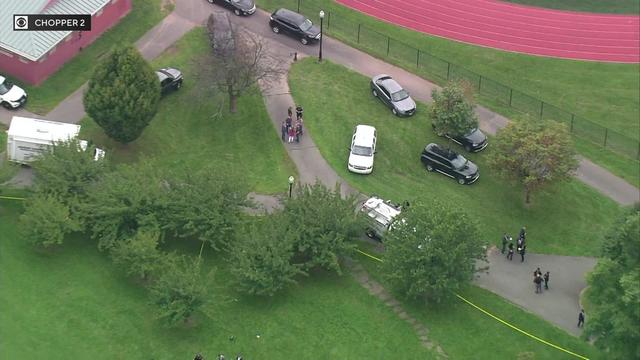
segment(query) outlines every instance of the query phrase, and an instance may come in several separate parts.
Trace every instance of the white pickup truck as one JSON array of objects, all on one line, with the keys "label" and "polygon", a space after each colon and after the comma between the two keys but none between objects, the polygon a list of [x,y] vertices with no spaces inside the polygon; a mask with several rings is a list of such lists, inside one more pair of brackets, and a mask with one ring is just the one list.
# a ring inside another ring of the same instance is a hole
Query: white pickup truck
[{"label": "white pickup truck", "polygon": [[[14,116],[7,132],[7,156],[10,161],[22,164],[28,164],[36,159],[44,153],[52,150],[54,144],[76,138],[80,130],[80,125],[70,124],[38,119]],[[104,158],[105,152],[101,149],[96,148],[94,152],[94,159],[97,160]],[[88,142],[84,140],[79,140],[80,150],[85,151],[88,149]]]}]

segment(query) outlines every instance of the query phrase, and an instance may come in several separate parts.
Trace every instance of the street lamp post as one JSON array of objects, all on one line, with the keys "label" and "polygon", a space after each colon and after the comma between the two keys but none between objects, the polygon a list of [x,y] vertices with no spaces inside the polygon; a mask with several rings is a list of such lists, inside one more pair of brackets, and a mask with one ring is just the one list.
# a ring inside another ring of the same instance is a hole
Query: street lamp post
[{"label": "street lamp post", "polygon": [[323,61],[322,60],[322,52],[323,32],[323,21],[325,14],[323,10],[322,9],[319,13],[320,21],[320,33],[319,52],[319,62]]},{"label": "street lamp post", "polygon": [[293,197],[292,196],[292,188],[295,180],[293,176],[291,176],[288,178],[289,190],[289,198]]}]

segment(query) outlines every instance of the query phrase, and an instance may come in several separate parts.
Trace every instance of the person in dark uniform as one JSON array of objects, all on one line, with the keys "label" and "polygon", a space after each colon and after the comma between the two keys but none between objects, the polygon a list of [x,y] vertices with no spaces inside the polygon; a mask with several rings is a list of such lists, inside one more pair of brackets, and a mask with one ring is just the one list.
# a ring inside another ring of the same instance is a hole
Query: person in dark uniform
[{"label": "person in dark uniform", "polygon": [[288,107],[288,117],[292,118],[293,114],[293,110],[292,107]]},{"label": "person in dark uniform", "polygon": [[544,286],[547,291],[548,289],[548,284],[550,276],[550,272],[548,270],[544,275],[543,277],[544,281]]},{"label": "person in dark uniform", "polygon": [[509,243],[508,248],[508,253],[507,257],[510,261],[511,260],[513,259],[514,249],[513,243]]},{"label": "person in dark uniform", "polygon": [[286,121],[283,121],[281,127],[281,137],[283,142],[285,142],[288,134],[288,130],[287,128]]},{"label": "person in dark uniform", "polygon": [[297,119],[298,121],[301,117],[302,119],[303,114],[303,110],[302,106],[298,105],[297,105],[296,109],[296,113]]},{"label": "person in dark uniform", "polygon": [[535,292],[538,293],[542,293],[542,285],[541,287],[542,282],[542,278],[539,274],[535,274],[537,275],[534,278],[535,288]]},{"label": "person in dark uniform", "polygon": [[520,231],[519,235],[519,239],[522,239],[523,243],[526,239],[526,228],[527,227],[523,226]]},{"label": "person in dark uniform", "polygon": [[525,253],[526,249],[526,244],[523,244],[521,248],[519,250],[521,257],[521,262],[524,262]]},{"label": "person in dark uniform", "polygon": [[534,271],[533,277],[534,275],[534,277],[538,276],[542,276],[542,273],[539,267]]},{"label": "person in dark uniform", "polygon": [[578,327],[583,327],[584,325],[585,320],[585,316],[584,309],[581,309],[581,312],[579,313],[578,320]]}]

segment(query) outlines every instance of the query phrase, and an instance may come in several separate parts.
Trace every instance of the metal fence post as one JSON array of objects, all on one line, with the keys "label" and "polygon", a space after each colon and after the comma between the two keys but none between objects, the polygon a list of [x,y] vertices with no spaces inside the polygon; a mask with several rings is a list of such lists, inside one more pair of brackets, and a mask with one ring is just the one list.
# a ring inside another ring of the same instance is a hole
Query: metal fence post
[{"label": "metal fence post", "polygon": [[361,24],[358,24],[357,38],[357,42],[359,45],[360,36]]},{"label": "metal fence post", "polygon": [[509,107],[513,106],[512,105],[513,90],[514,89],[510,88],[509,104]]},{"label": "metal fence post", "polygon": [[448,66],[447,67],[447,81],[449,81],[450,75],[450,71],[451,63],[447,62]]},{"label": "metal fence post", "polygon": [[572,113],[572,115],[570,125],[570,132],[573,132],[573,128],[575,116],[576,115]]},{"label": "metal fence post", "polygon": [[387,36],[388,39],[387,44],[387,57],[389,56],[390,44],[390,36]]},{"label": "metal fence post", "polygon": [[419,67],[420,54],[420,50],[418,48],[417,50],[416,66],[417,67]]},{"label": "metal fence post", "polygon": [[603,146],[606,147],[608,134],[608,128],[605,128],[604,142]]},{"label": "metal fence post", "polygon": [[300,13],[300,4],[301,0],[298,0],[297,5],[297,12]]},{"label": "metal fence post", "polygon": [[481,88],[482,80],[482,75],[479,75],[478,91],[480,92]]},{"label": "metal fence post", "polygon": [[543,116],[544,102],[544,101],[541,101],[540,114],[540,118],[541,120]]}]

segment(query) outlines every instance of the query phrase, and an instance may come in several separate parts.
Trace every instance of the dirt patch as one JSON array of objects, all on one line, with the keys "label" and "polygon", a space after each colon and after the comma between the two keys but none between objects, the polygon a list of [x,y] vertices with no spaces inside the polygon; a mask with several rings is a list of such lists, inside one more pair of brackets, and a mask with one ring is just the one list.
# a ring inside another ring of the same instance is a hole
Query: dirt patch
[{"label": "dirt patch", "polygon": [[161,11],[165,13],[171,13],[175,8],[175,1],[177,0],[162,0],[161,5]]}]

